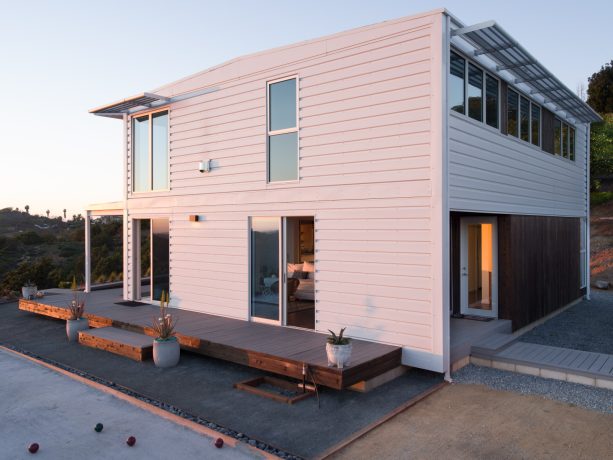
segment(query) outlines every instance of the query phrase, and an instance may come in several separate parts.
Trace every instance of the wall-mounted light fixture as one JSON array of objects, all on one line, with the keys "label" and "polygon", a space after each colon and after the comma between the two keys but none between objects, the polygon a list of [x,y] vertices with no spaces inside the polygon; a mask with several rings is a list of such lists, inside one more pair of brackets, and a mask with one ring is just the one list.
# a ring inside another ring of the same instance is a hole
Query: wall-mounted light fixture
[{"label": "wall-mounted light fixture", "polygon": [[199,222],[201,220],[199,215],[189,215],[189,221],[192,222]]},{"label": "wall-mounted light fixture", "polygon": [[211,171],[211,161],[210,159],[208,160],[204,160],[199,162],[199,171],[202,173],[207,172],[207,173]]}]

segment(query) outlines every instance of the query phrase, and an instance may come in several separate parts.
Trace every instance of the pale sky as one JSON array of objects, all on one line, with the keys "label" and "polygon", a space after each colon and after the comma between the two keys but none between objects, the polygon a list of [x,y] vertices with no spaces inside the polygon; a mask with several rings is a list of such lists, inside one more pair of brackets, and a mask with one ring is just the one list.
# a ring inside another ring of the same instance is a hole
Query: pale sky
[{"label": "pale sky", "polygon": [[609,1],[469,1],[447,0],[444,4],[427,1],[354,1],[312,0],[300,2],[259,0],[255,1],[156,1],[152,0],[44,1],[0,0],[0,88],[4,107],[0,114],[0,208],[31,206],[31,212],[42,213],[47,209],[57,216],[65,206],[69,215],[81,212],[88,203],[120,200],[122,192],[121,121],[88,115],[88,109],[154,88],[238,56],[444,6],[468,25],[493,18],[572,90],[613,58],[613,41],[610,37],[613,4]]}]

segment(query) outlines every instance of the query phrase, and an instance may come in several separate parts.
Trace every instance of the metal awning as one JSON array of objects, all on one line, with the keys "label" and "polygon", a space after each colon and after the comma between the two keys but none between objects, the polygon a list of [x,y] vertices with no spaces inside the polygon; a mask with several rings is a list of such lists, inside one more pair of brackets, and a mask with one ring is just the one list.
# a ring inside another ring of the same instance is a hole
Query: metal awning
[{"label": "metal awning", "polygon": [[602,121],[601,117],[572,91],[559,80],[494,21],[488,21],[476,25],[457,28],[451,32],[452,37],[458,37],[464,39],[474,48],[473,52],[475,56],[485,55],[495,63],[497,71],[505,71],[512,75],[511,83],[518,84],[523,84],[528,87],[531,95],[541,96],[545,105],[550,104],[557,110],[565,112],[569,118],[585,123]]},{"label": "metal awning", "polygon": [[135,111],[153,107],[157,105],[162,105],[168,102],[169,98],[151,93],[145,92],[111,104],[109,104],[90,110],[90,113],[101,116],[105,116],[115,118],[122,118],[124,114],[128,114]]},{"label": "metal awning", "polygon": [[145,92],[129,98],[124,99],[114,103],[106,105],[88,111],[95,115],[121,119],[125,115],[129,115],[144,110],[152,108],[159,107],[172,103],[199,96],[213,92],[218,91],[218,88],[205,88],[169,97],[163,96],[152,93]]}]

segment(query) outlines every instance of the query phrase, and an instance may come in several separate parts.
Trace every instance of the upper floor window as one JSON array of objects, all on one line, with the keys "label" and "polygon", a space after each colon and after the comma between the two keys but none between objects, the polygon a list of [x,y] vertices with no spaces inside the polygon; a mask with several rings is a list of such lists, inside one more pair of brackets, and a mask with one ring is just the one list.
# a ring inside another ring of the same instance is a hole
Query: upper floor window
[{"label": "upper floor window", "polygon": [[169,167],[168,142],[168,110],[132,118],[133,120],[133,192],[142,192],[168,189],[168,171]]},{"label": "upper floor window", "polygon": [[478,121],[483,121],[483,71],[477,67],[470,63],[468,65],[468,116]]},{"label": "upper floor window", "polygon": [[465,67],[466,61],[456,53],[451,52],[450,57],[450,72],[448,88],[449,87],[448,101],[450,109],[464,115],[465,111]]},{"label": "upper floor window", "polygon": [[519,137],[519,94],[513,90],[509,89],[507,95],[507,133],[512,136]]},{"label": "upper floor window", "polygon": [[575,161],[575,130],[573,127],[569,127],[569,159],[573,161]]},{"label": "upper floor window", "polygon": [[298,135],[297,112],[297,78],[291,78],[280,81],[268,83],[268,116],[267,129],[268,137],[267,142],[268,182],[298,180]]},{"label": "upper floor window", "polygon": [[522,96],[520,99],[520,138],[528,143],[530,140],[530,101]]},{"label": "upper floor window", "polygon": [[562,151],[562,145],[561,141],[562,133],[562,121],[556,118],[554,120],[554,154],[557,155],[561,155]]},{"label": "upper floor window", "polygon": [[541,109],[537,104],[532,104],[530,121],[531,125],[531,143],[536,146],[541,146],[540,137],[541,115]]},{"label": "upper floor window", "polygon": [[488,74],[486,77],[486,123],[493,128],[499,128],[499,81]]},{"label": "upper floor window", "polygon": [[575,129],[567,124],[560,121],[561,120],[556,119],[555,122],[556,130],[554,142],[560,145],[560,152],[555,154],[561,154],[565,158],[567,158],[573,161],[575,160]]}]

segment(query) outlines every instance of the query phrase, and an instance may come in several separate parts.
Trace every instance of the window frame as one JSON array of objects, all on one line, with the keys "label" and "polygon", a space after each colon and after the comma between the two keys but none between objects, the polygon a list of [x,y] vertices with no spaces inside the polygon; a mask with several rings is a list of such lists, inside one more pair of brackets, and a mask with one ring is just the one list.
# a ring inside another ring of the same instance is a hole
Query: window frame
[{"label": "window frame", "polygon": [[[479,63],[467,57],[463,52],[458,50],[454,47],[450,47],[450,52],[455,54],[464,60],[464,111],[460,112],[453,110],[449,107],[447,108],[448,112],[452,112],[456,114],[465,116],[476,123],[480,123],[490,129],[500,132],[501,130],[502,113],[501,88],[502,79]],[[468,109],[469,63],[478,68],[483,73],[481,106],[482,116],[482,120],[476,120],[468,115]],[[497,89],[497,128],[488,124],[486,119],[487,81],[488,76],[498,82]],[[447,64],[449,68],[447,78],[449,78],[450,70],[450,59]]]},{"label": "window frame", "polygon": [[[299,132],[300,126],[299,110],[300,112],[299,101],[299,76],[295,74],[266,81],[266,185],[285,184],[300,181],[300,137]],[[297,158],[296,165],[296,179],[292,179],[277,181],[270,181],[270,137],[278,135],[287,134],[296,133],[297,140],[296,143],[296,154]],[[270,87],[272,85],[294,79],[296,92],[295,90],[296,99],[295,104],[296,110],[295,117],[295,127],[276,130],[270,130],[270,119],[271,109],[270,104],[271,100],[270,95]]]},{"label": "window frame", "polygon": [[[131,194],[147,194],[159,192],[167,192],[171,190],[170,183],[170,106],[166,106],[147,111],[140,112],[130,115],[130,148],[131,152],[130,156],[131,168],[131,185],[129,189]],[[167,188],[153,189],[153,116],[163,112],[167,112],[167,130],[168,134],[167,139]],[[136,171],[135,164],[135,153],[134,132],[135,120],[147,116],[149,125],[148,130],[148,189],[139,191],[135,190],[135,175]]]},{"label": "window frame", "polygon": [[[543,107],[539,104],[535,103],[530,99],[530,105],[529,128],[530,133],[529,138],[529,142],[532,146],[540,148],[542,151],[542,128],[543,124],[542,121]],[[539,122],[538,133],[538,142],[536,145],[533,141],[533,108],[538,106],[539,112],[539,117],[538,124]]]}]

